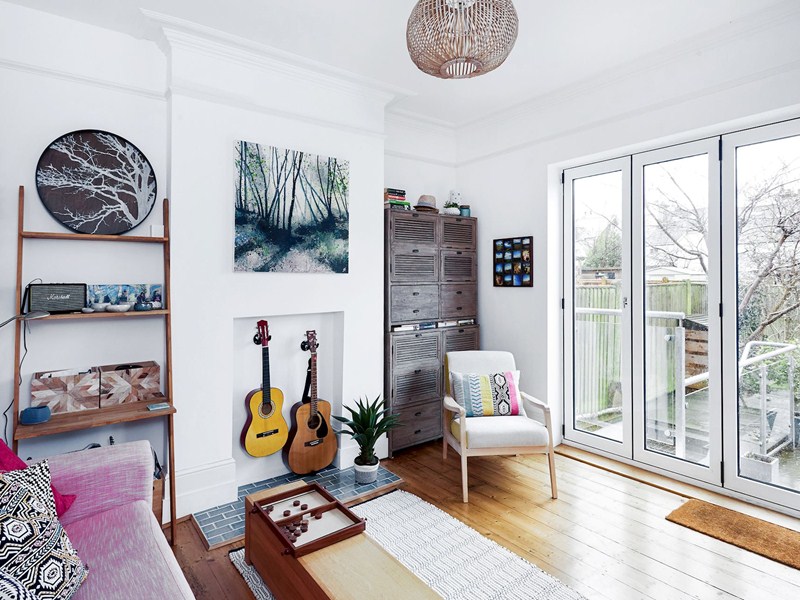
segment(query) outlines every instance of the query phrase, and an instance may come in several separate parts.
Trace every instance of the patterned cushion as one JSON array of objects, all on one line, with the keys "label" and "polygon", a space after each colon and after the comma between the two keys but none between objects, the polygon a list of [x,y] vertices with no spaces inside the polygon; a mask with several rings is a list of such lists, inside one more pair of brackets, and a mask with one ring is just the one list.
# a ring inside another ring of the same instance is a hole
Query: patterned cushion
[{"label": "patterned cushion", "polygon": [[37,596],[28,590],[19,580],[7,573],[0,570],[0,597],[4,600],[39,600]]},{"label": "patterned cushion", "polygon": [[[27,473],[27,479],[9,480],[9,474],[0,474],[0,570],[19,581],[40,600],[69,600],[87,576],[88,570],[81,562],[58,520],[30,489],[41,484],[42,471],[35,472],[30,468],[17,473]],[[49,486],[49,469],[44,471]]]},{"label": "patterned cushion", "polygon": [[[29,466],[21,459],[0,439],[0,472],[25,469]],[[75,500],[76,496],[67,494],[60,494],[56,488],[51,485],[51,490],[54,498],[57,516],[62,516],[70,507]]]},{"label": "patterned cushion", "polygon": [[27,488],[42,505],[41,509],[53,517],[57,516],[55,502],[50,483],[51,477],[48,461],[44,460],[25,469],[7,472],[3,474],[6,481],[12,483],[19,483]]},{"label": "patterned cushion", "polygon": [[505,371],[507,372],[488,374],[484,375],[471,373],[466,374],[454,372],[450,373],[452,377],[451,387],[455,400],[466,409],[466,417],[497,416],[512,416],[520,414],[520,399],[518,389],[519,371]]}]

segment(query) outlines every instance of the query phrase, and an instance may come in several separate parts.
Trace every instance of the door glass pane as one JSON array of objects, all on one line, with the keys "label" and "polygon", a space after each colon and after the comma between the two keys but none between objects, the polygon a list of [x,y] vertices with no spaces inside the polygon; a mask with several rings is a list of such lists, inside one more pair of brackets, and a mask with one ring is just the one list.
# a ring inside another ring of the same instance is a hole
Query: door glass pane
[{"label": "door glass pane", "polygon": [[704,154],[647,165],[643,168],[644,214],[645,386],[644,395],[645,449],[707,466],[709,462],[709,393],[707,271],[709,266],[707,242],[709,209],[708,204],[708,155]]},{"label": "door glass pane", "polygon": [[574,248],[574,417],[573,428],[621,442],[623,438],[622,406],[630,399],[623,398],[623,376],[627,376],[622,367],[622,284],[628,274],[623,271],[622,248],[623,199],[622,194],[622,173],[618,171],[573,180]]},{"label": "door glass pane", "polygon": [[798,408],[794,381],[800,331],[800,168],[800,137],[791,137],[737,148],[736,156],[738,336],[739,364],[738,426],[739,476],[800,491],[800,452],[798,448]]}]

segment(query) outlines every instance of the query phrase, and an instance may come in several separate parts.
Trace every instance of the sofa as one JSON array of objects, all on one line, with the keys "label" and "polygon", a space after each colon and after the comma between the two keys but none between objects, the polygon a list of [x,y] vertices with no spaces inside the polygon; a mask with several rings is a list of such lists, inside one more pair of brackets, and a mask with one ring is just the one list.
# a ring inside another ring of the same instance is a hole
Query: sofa
[{"label": "sofa", "polygon": [[80,558],[89,568],[88,576],[72,600],[121,600],[130,599],[167,600],[190,599],[195,598],[169,544],[152,511],[153,455],[148,441],[139,441],[60,455],[48,458],[53,486],[63,494],[76,494],[76,499],[60,520]]}]

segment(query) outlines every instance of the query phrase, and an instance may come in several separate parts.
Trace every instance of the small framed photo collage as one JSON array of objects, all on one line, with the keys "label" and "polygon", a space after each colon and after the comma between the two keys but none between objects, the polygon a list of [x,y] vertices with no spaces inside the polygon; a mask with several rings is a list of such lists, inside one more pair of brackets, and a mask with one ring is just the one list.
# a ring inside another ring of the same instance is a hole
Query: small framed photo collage
[{"label": "small framed photo collage", "polygon": [[532,236],[494,239],[494,287],[533,287],[533,249]]}]

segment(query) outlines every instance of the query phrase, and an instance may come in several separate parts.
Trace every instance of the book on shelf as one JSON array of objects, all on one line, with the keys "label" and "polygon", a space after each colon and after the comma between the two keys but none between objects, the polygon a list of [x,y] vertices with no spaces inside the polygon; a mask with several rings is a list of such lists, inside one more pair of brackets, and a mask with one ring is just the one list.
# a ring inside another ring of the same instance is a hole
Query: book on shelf
[{"label": "book on shelf", "polygon": [[384,200],[389,201],[406,201],[406,197],[404,196],[397,196],[384,194]]},{"label": "book on shelf", "polygon": [[434,322],[422,322],[418,324],[419,330],[431,329],[435,329],[438,323]]},{"label": "book on shelf", "polygon": [[475,324],[475,320],[473,317],[472,319],[468,319],[458,320],[457,324],[460,326],[463,325],[473,325]]},{"label": "book on shelf", "polygon": [[401,189],[394,188],[390,188],[386,187],[388,188],[384,188],[384,193],[386,194],[404,196],[406,195],[406,191]]},{"label": "book on shelf", "polygon": [[438,327],[440,328],[449,327],[454,327],[458,325],[458,321],[443,321],[438,323]]}]

